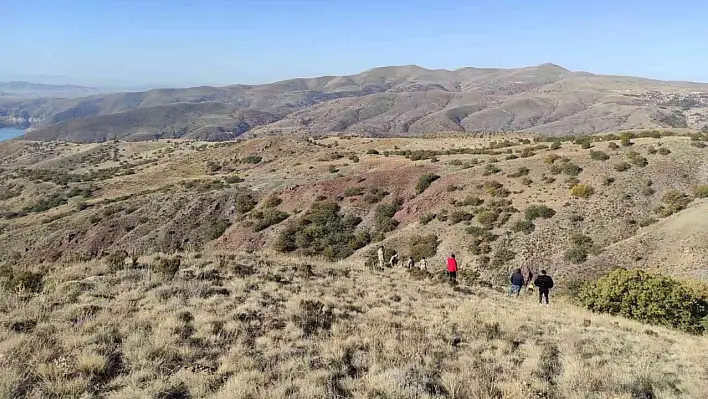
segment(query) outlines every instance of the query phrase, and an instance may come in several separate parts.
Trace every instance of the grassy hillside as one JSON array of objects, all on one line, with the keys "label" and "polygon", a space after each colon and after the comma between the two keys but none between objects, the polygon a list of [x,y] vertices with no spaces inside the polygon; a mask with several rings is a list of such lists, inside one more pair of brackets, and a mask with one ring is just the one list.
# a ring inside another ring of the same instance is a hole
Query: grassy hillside
[{"label": "grassy hillside", "polygon": [[134,263],[99,261],[60,264],[45,273],[41,281],[23,290],[3,291],[0,297],[0,396],[13,397],[298,398],[350,397],[553,398],[700,398],[708,387],[706,339],[611,317],[587,313],[552,296],[552,307],[539,307],[533,296],[509,299],[499,292],[465,284],[453,288],[433,275],[411,274],[400,268],[375,273],[350,262],[330,263],[292,258],[195,252],[178,258],[141,257]]}]

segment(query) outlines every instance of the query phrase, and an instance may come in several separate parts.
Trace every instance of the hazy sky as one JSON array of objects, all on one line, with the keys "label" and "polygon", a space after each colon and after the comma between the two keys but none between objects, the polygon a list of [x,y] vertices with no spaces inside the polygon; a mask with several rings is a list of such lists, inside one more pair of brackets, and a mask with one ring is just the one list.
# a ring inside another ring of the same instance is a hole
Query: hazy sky
[{"label": "hazy sky", "polygon": [[708,1],[608,0],[443,0],[427,1],[405,0],[312,1],[129,0],[117,1],[99,0],[0,0],[0,80],[9,73],[29,75],[61,75],[97,83],[113,80],[137,84],[156,83],[177,85],[255,83],[299,77],[356,73],[376,66],[416,64],[429,68],[453,69],[466,66],[495,67],[518,67],[550,62],[575,70],[666,79],[708,81]]}]

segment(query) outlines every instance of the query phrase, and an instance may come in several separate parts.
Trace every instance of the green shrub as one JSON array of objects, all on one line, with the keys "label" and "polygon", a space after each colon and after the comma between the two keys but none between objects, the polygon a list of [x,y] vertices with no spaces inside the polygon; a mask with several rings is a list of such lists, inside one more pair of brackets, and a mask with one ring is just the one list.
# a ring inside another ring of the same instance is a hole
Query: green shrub
[{"label": "green shrub", "polygon": [[374,217],[375,227],[377,231],[383,233],[393,231],[398,226],[399,222],[392,218],[399,210],[404,200],[397,198],[389,204],[382,204],[377,206]]},{"label": "green shrub", "polygon": [[621,172],[628,170],[631,168],[631,164],[630,164],[626,162],[622,162],[615,164],[614,167],[615,170]]},{"label": "green shrub", "polygon": [[421,215],[419,220],[422,225],[426,225],[436,218],[436,215],[433,213],[426,213],[422,215]]},{"label": "green shrub", "polygon": [[573,246],[588,249],[593,246],[593,240],[589,237],[583,234],[580,233],[576,233],[571,236],[570,241]]},{"label": "green shrub", "polygon": [[345,190],[344,195],[346,197],[350,197],[363,195],[364,193],[364,188],[362,187],[350,187]]},{"label": "green shrub", "polygon": [[530,171],[527,167],[519,167],[515,173],[509,174],[509,177],[516,178],[528,175]]},{"label": "green shrub", "polygon": [[554,210],[544,205],[531,205],[526,209],[524,213],[527,220],[532,221],[539,217],[545,219],[553,217],[556,213]]},{"label": "green shrub", "polygon": [[696,188],[694,192],[695,197],[700,198],[707,198],[708,196],[708,185],[701,185]]},{"label": "green shrub", "polygon": [[254,221],[252,226],[253,232],[258,232],[264,230],[269,227],[280,223],[288,218],[289,214],[285,212],[279,210],[273,207],[269,207],[262,211],[257,212],[253,215]]},{"label": "green shrub", "polygon": [[486,192],[490,195],[494,197],[506,197],[510,195],[509,190],[505,189],[502,184],[496,181],[488,181],[483,183],[483,187]]},{"label": "green shrub", "polygon": [[484,170],[483,175],[486,176],[487,176],[501,172],[501,169],[500,169],[496,166],[492,164],[486,164]]},{"label": "green shrub", "polygon": [[633,151],[629,151],[626,155],[632,164],[640,167],[644,167],[648,165],[648,160],[637,152]]},{"label": "green shrub", "polygon": [[255,207],[257,203],[255,199],[253,198],[251,194],[247,193],[239,193],[235,198],[234,206],[236,211],[240,213],[247,213]]},{"label": "green shrub", "polygon": [[418,235],[414,236],[409,239],[409,254],[416,262],[424,258],[431,258],[436,255],[439,242],[437,236],[433,234],[422,236]]},{"label": "green shrub", "polygon": [[591,159],[595,160],[604,161],[608,160],[611,157],[602,151],[590,151],[590,155]]},{"label": "green shrub", "polygon": [[666,193],[661,197],[662,201],[665,205],[661,210],[661,215],[665,217],[684,209],[689,205],[692,200],[690,196],[677,190],[672,190]]},{"label": "green shrub", "polygon": [[209,240],[213,240],[217,239],[222,236],[227,229],[231,226],[231,222],[227,220],[217,220],[210,225],[208,230],[208,234]]},{"label": "green shrub", "polygon": [[456,224],[463,221],[469,221],[473,219],[474,218],[474,214],[461,210],[456,210],[449,214],[449,219],[451,223],[452,224]]},{"label": "green shrub", "polygon": [[177,255],[178,256],[164,258],[159,256],[155,261],[153,266],[153,270],[159,273],[165,274],[167,276],[172,277],[176,274],[179,269],[181,265],[181,256]]},{"label": "green shrub", "polygon": [[377,187],[369,188],[369,191],[363,196],[363,201],[371,204],[380,202],[383,198],[389,194],[388,192]]},{"label": "green shrub", "polygon": [[275,244],[275,249],[281,252],[297,252],[303,255],[310,256],[321,255],[330,260],[346,258],[365,245],[368,234],[357,234],[356,229],[361,222],[361,218],[351,215],[341,215],[339,205],[332,202],[315,202],[310,209],[301,217],[286,227],[280,234]]},{"label": "green shrub", "polygon": [[592,311],[618,315],[647,323],[670,327],[694,334],[702,334],[707,327],[708,305],[703,297],[686,284],[668,277],[639,270],[618,269],[611,272],[594,283],[589,284],[581,290],[580,299],[585,306]]},{"label": "green shrub", "polygon": [[561,148],[561,142],[559,141],[555,141],[551,144],[550,149],[551,150],[557,150]]},{"label": "green shrub", "polygon": [[241,160],[242,163],[255,164],[257,164],[261,162],[263,158],[259,155],[253,154],[251,154]]},{"label": "green shrub", "polygon": [[493,227],[499,217],[499,213],[490,210],[486,210],[481,212],[477,216],[477,221],[484,226],[489,228]]},{"label": "green shrub", "polygon": [[564,255],[564,259],[575,264],[581,264],[587,260],[587,250],[584,248],[576,247],[572,247],[565,251]]},{"label": "green shrub", "polygon": [[483,204],[484,200],[478,197],[471,195],[470,195],[460,202],[456,202],[455,205],[460,206],[478,206]]},{"label": "green shrub", "polygon": [[526,234],[528,234],[534,231],[535,227],[534,223],[530,220],[526,219],[520,219],[511,225],[511,230],[517,232],[522,232]]},{"label": "green shrub", "polygon": [[570,162],[563,162],[561,165],[561,169],[564,174],[571,176],[577,176],[581,173],[583,169],[576,165]]},{"label": "green shrub", "polygon": [[594,189],[590,186],[586,184],[576,184],[571,188],[570,193],[572,196],[582,198],[588,198],[594,194]]},{"label": "green shrub", "polygon": [[621,140],[620,143],[623,147],[628,147],[632,145],[631,138],[633,138],[633,134],[629,133],[624,133],[620,135]]},{"label": "green shrub", "polygon": [[278,206],[282,203],[282,199],[276,195],[272,194],[264,199],[262,206],[265,208],[274,208]]},{"label": "green shrub", "polygon": [[425,174],[421,176],[420,177],[416,186],[416,192],[419,194],[423,193],[432,183],[440,178],[440,176],[435,174]]},{"label": "green shrub", "polygon": [[358,163],[360,161],[359,157],[353,154],[351,155],[349,155],[348,159],[354,163]]},{"label": "green shrub", "polygon": [[381,154],[376,150],[374,149],[370,149],[366,151],[366,154],[371,155],[377,155]]},{"label": "green shrub", "polygon": [[608,145],[608,149],[612,150],[616,150],[620,147],[614,142],[609,142]]},{"label": "green shrub", "polygon": [[556,162],[555,161],[561,158],[559,155],[555,154],[550,154],[544,158],[544,163],[551,165],[552,165]]}]

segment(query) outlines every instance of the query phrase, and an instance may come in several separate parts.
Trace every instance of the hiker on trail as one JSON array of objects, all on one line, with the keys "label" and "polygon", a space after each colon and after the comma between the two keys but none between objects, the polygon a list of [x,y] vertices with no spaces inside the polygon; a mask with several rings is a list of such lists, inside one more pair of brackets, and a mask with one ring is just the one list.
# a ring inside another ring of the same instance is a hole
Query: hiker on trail
[{"label": "hiker on trail", "polygon": [[548,276],[546,270],[541,270],[541,275],[536,278],[534,284],[539,290],[539,303],[543,306],[543,299],[545,296],[546,306],[549,306],[549,291],[554,285],[552,278]]},{"label": "hiker on trail", "polygon": [[377,252],[378,258],[379,268],[382,269],[384,268],[384,260],[385,262],[384,254],[384,250],[383,246],[380,246]]},{"label": "hiker on trail", "polygon": [[523,286],[525,282],[524,277],[520,269],[516,269],[510,278],[510,283],[511,283],[508,295],[509,297],[515,294],[517,298],[518,297]]},{"label": "hiker on trail", "polygon": [[447,269],[450,283],[456,283],[456,279],[458,268],[458,266],[456,258],[454,253],[448,257],[447,262]]},{"label": "hiker on trail", "polygon": [[412,255],[408,260],[406,266],[408,269],[412,269],[416,266],[415,265]]},{"label": "hiker on trail", "polygon": [[389,263],[390,267],[394,267],[397,264],[398,260],[398,255],[397,253],[393,253],[395,254],[390,258]]},{"label": "hiker on trail", "polygon": [[427,262],[425,257],[423,257],[420,262],[419,265],[420,269],[424,271],[427,271]]}]

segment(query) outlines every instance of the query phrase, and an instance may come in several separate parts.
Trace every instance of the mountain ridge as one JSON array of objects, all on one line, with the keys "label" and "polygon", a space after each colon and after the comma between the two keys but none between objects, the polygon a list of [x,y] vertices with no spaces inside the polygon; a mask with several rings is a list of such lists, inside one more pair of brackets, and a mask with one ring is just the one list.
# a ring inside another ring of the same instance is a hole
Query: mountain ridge
[{"label": "mountain ridge", "polygon": [[[92,142],[106,140],[105,135],[94,135],[95,130],[109,129],[116,139],[142,140],[146,137],[169,138],[179,137],[209,140],[228,140],[243,136],[284,135],[316,136],[334,134],[385,136],[415,136],[446,131],[474,133],[492,133],[514,131],[534,132],[552,135],[584,135],[622,130],[679,128],[701,130],[708,124],[708,84],[678,81],[670,82],[633,77],[602,75],[571,71],[555,64],[546,64],[514,69],[465,67],[454,70],[428,69],[415,65],[377,67],[353,75],[298,78],[258,85],[203,86],[180,89],[159,89],[66,99],[42,99],[30,101],[0,102],[0,119],[23,117],[34,121],[26,139]],[[263,117],[246,127],[235,113],[223,113],[226,108],[234,111],[247,109],[264,113]],[[155,108],[156,117],[147,124],[141,110],[155,107],[174,107],[174,113]],[[184,103],[207,104],[178,118],[168,116],[184,110]],[[110,119],[110,126],[105,125],[108,114],[119,115]]]}]

